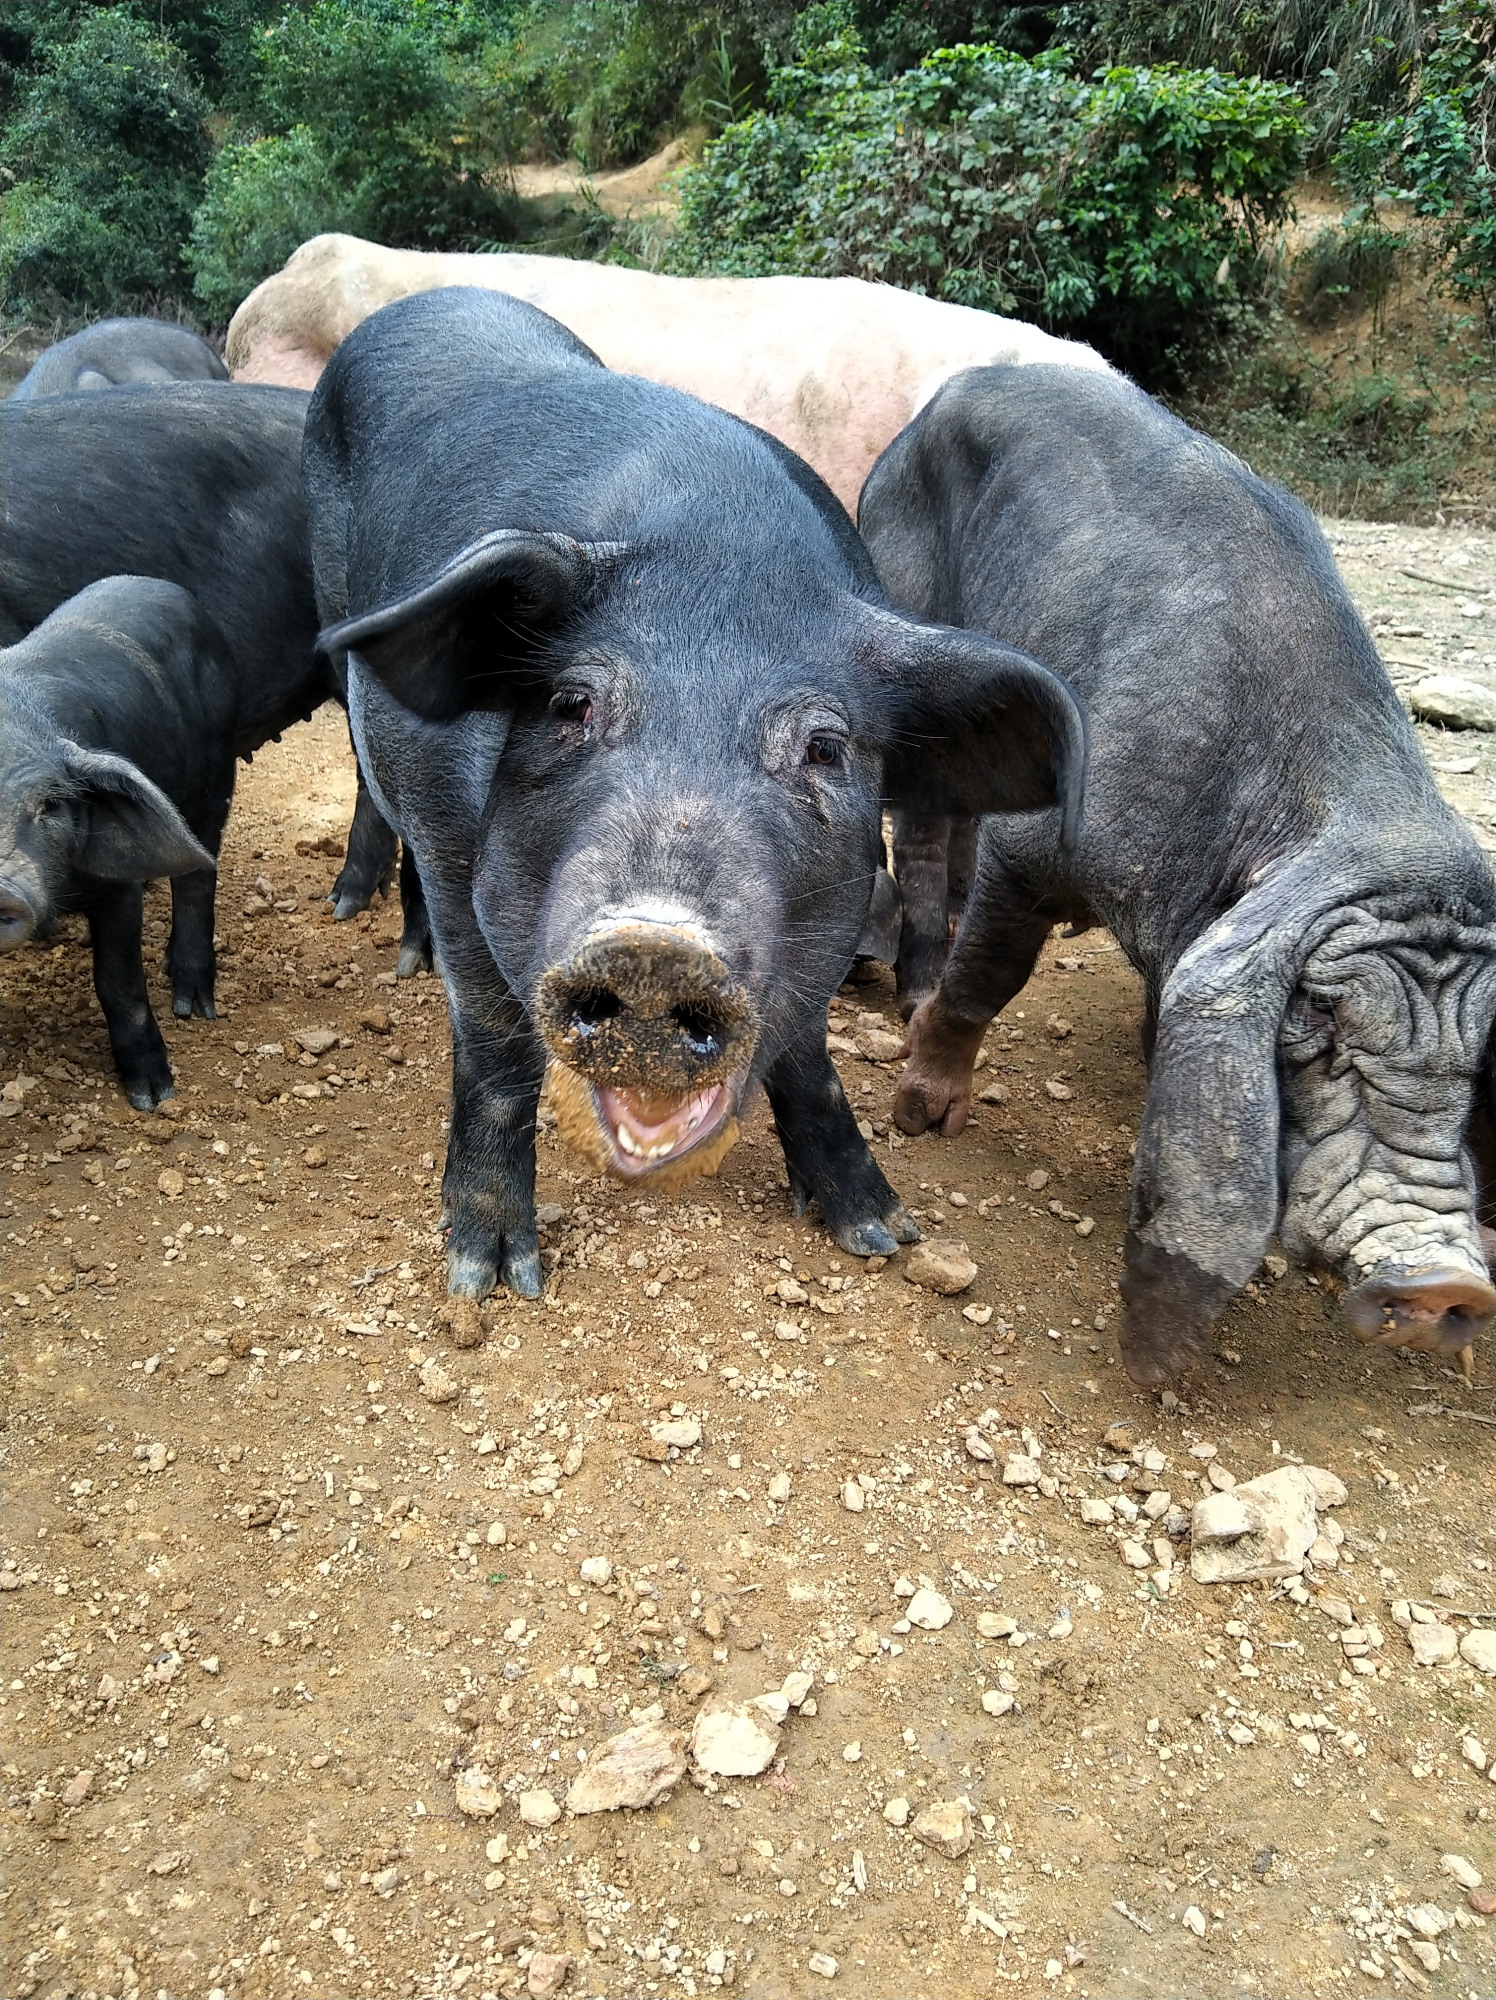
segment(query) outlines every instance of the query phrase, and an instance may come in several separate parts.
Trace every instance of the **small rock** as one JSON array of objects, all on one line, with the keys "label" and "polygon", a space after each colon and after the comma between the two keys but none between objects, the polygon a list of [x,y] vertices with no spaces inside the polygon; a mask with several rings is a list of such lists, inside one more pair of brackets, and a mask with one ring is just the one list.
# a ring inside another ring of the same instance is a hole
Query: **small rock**
[{"label": "small rock", "polygon": [[469,1297],[457,1296],[448,1299],[436,1315],[447,1325],[454,1346],[460,1349],[471,1349],[481,1345],[483,1340],[483,1325],[478,1301]]},{"label": "small rock", "polygon": [[1018,1621],[1011,1615],[983,1609],[977,1616],[977,1627],[979,1635],[986,1638],[1008,1638],[1018,1631]]},{"label": "small rock", "polygon": [[326,1167],[328,1156],[325,1148],[315,1144],[304,1149],[301,1156],[303,1165],[309,1169],[315,1170]]},{"label": "small rock", "polygon": [[850,1479],[843,1483],[840,1492],[841,1503],[845,1510],[856,1513],[864,1511],[866,1503],[866,1495],[858,1480]]},{"label": "small rock", "polygon": [[525,1825],[542,1830],[554,1824],[560,1816],[561,1809],[549,1789],[537,1788],[519,1793],[518,1806],[520,1818]]},{"label": "small rock", "polygon": [[1436,1946],[1429,1942],[1420,1938],[1409,1939],[1408,1950],[1428,1972],[1438,1971],[1441,1962],[1441,1955]]},{"label": "small rock", "polygon": [[912,1810],[909,1800],[900,1795],[887,1800],[882,1809],[882,1815],[886,1822],[897,1827],[903,1827],[908,1824]]},{"label": "small rock", "polygon": [[1317,1537],[1314,1485],[1301,1467],[1286,1466],[1207,1497],[1196,1504],[1191,1517],[1191,1574],[1199,1584],[1273,1580],[1301,1573],[1305,1557]]},{"label": "small rock", "polygon": [[380,1036],[388,1035],[391,1031],[391,1018],[387,1009],[378,1006],[367,1009],[358,1016],[359,1026],[367,1032]]},{"label": "small rock", "polygon": [[986,1084],[978,1094],[978,1101],[983,1104],[994,1105],[1004,1104],[1010,1101],[1011,1093],[1009,1086],[995,1080]]},{"label": "small rock", "polygon": [[911,1284],[944,1296],[955,1296],[969,1288],[978,1274],[978,1267],[971,1258],[966,1242],[939,1238],[931,1238],[914,1246],[904,1268],[904,1278]]},{"label": "small rock", "polygon": [[1051,1177],[1048,1171],[1043,1169],[1036,1169],[1026,1176],[1025,1184],[1028,1189],[1035,1192],[1039,1192],[1048,1185]]},{"label": "small rock", "polygon": [[1317,1509],[1327,1510],[1344,1504],[1348,1497],[1348,1490],[1343,1482],[1335,1475],[1322,1468],[1310,1464],[1295,1468],[1310,1484]]},{"label": "small rock", "polygon": [[902,1056],[905,1038],[881,1028],[864,1028],[855,1036],[855,1045],[859,1053],[867,1060],[874,1063],[892,1063]]},{"label": "small rock", "polygon": [[180,1196],[185,1188],[185,1177],[178,1169],[168,1168],[161,1171],[157,1179],[158,1190],[164,1195],[171,1197]]},{"label": "small rock", "polygon": [[792,1492],[792,1483],[788,1473],[780,1472],[771,1477],[767,1489],[767,1496],[771,1503],[778,1505],[784,1504],[790,1499]]},{"label": "small rock", "polygon": [[1206,1935],[1207,1921],[1202,1911],[1196,1906],[1192,1904],[1183,1911],[1182,1922],[1196,1937],[1202,1938]]},{"label": "small rock", "polygon": [[930,1587],[920,1587],[908,1604],[905,1614],[911,1624],[926,1630],[936,1631],[944,1628],[952,1619],[953,1607],[940,1593]]},{"label": "small rock", "polygon": [[78,1771],[62,1790],[61,1799],[64,1806],[77,1807],[84,1803],[90,1792],[95,1774],[90,1767]]},{"label": "small rock", "polygon": [[1458,1649],[1461,1658],[1478,1671],[1489,1676],[1496,1676],[1496,1630],[1489,1629],[1469,1630],[1460,1640]]},{"label": "small rock", "polygon": [[326,1025],[309,1027],[296,1031],[294,1038],[304,1052],[316,1056],[322,1056],[337,1047],[340,1038],[337,1030]]},{"label": "small rock", "polygon": [[455,1401],[460,1392],[458,1383],[448,1375],[436,1357],[431,1357],[422,1364],[419,1377],[420,1395],[432,1405],[441,1405]]},{"label": "small rock", "polygon": [[1075,1093],[1071,1086],[1058,1079],[1046,1079],[1044,1087],[1047,1095],[1055,1101],[1066,1102],[1072,1100]]},{"label": "small rock", "polygon": [[1432,1903],[1421,1904],[1404,1909],[1404,1917],[1410,1928],[1423,1938],[1434,1940],[1454,1925],[1453,1921],[1439,1906]]},{"label": "small rock", "polygon": [[814,1682],[812,1673],[803,1671],[794,1671],[787,1675],[780,1691],[791,1708],[800,1709],[810,1693]]},{"label": "small rock", "polygon": [[778,1279],[775,1286],[775,1294],[781,1303],[788,1305],[806,1304],[810,1295],[801,1284],[790,1276],[786,1275]]},{"label": "small rock", "polygon": [[658,1421],[650,1426],[650,1435],[654,1442],[679,1449],[688,1449],[700,1444],[702,1437],[702,1429],[699,1420],[693,1417]]},{"label": "small rock", "polygon": [[479,1765],[469,1765],[459,1772],[456,1783],[456,1802],[459,1812],[471,1817],[490,1818],[497,1812],[502,1801],[502,1794],[496,1781]]},{"label": "small rock", "polygon": [[587,1558],[580,1565],[580,1574],[583,1581],[598,1587],[606,1586],[611,1580],[614,1572],[612,1562],[608,1557],[599,1555]]},{"label": "small rock", "polygon": [[560,1991],[572,1963],[570,1955],[542,1952],[536,1952],[529,1961],[526,1975],[528,1992],[536,2000],[546,2000]]},{"label": "small rock", "polygon": [[164,1470],[169,1462],[168,1449],[163,1442],[156,1441],[149,1446],[146,1461],[148,1469],[151,1473],[158,1473]]},{"label": "small rock", "polygon": [[963,1442],[966,1454],[974,1460],[984,1463],[990,1463],[995,1461],[996,1454],[993,1446],[975,1424],[966,1429]]},{"label": "small rock", "polygon": [[1010,1454],[1005,1461],[1001,1477],[1003,1484],[1012,1487],[1029,1487],[1037,1485],[1041,1476],[1039,1464],[1031,1457],[1021,1454]]},{"label": "small rock", "polygon": [[386,1895],[392,1892],[399,1886],[400,1876],[398,1868],[390,1865],[373,1873],[370,1878],[370,1886],[378,1893]]},{"label": "small rock", "polygon": [[700,1770],[714,1776],[754,1776],[765,1770],[777,1752],[781,1737],[780,1729],[760,1710],[748,1705],[725,1701],[698,1712],[690,1739],[690,1754]]},{"label": "small rock", "polygon": [[911,1831],[916,1839],[950,1858],[957,1858],[968,1850],[972,1842],[971,1816],[969,1807],[964,1800],[933,1802],[921,1810],[912,1820]]},{"label": "small rock", "polygon": [[855,1740],[845,1745],[842,1752],[843,1761],[852,1764],[859,1762],[862,1756],[862,1747],[860,1741]]},{"label": "small rock", "polygon": [[1496,693],[1478,682],[1455,674],[1438,673],[1418,681],[1409,692],[1409,700],[1414,714],[1422,720],[1453,728],[1496,732]]},{"label": "small rock", "polygon": [[1150,1568],[1153,1559],[1144,1545],[1132,1538],[1125,1538],[1120,1545],[1120,1552],[1125,1565],[1140,1570]]},{"label": "small rock", "polygon": [[1496,1890],[1482,1886],[1478,1886],[1467,1891],[1467,1903],[1471,1910],[1479,1915],[1488,1917],[1496,1914]]},{"label": "small rock", "polygon": [[1114,1509],[1110,1502],[1099,1497],[1087,1496],[1080,1501],[1080,1518],[1086,1525],[1108,1526],[1113,1524],[1116,1518]]},{"label": "small rock", "polygon": [[1440,1868],[1463,1888],[1469,1891],[1483,1887],[1483,1876],[1467,1858],[1455,1853],[1446,1853],[1441,1857]]},{"label": "small rock", "polygon": [[146,1872],[155,1875],[163,1877],[176,1873],[183,1864],[185,1857],[181,1851],[164,1851],[156,1854],[146,1864]]},{"label": "small rock", "polygon": [[1478,1738],[1467,1734],[1461,1740],[1461,1754],[1465,1761],[1480,1774],[1487,1770],[1488,1758],[1484,1746]]},{"label": "small rock", "polygon": [[880,1649],[879,1638],[876,1629],[870,1625],[863,1625],[857,1632],[852,1642],[852,1650],[864,1659],[876,1657]]},{"label": "small rock", "polygon": [[569,1813],[578,1814],[649,1807],[668,1794],[686,1773],[685,1733],[649,1721],[624,1731],[602,1744],[570,1786],[565,1803]]},{"label": "small rock", "polygon": [[1415,1623],[1408,1628],[1407,1635],[1415,1663],[1423,1668],[1447,1664],[1456,1658],[1458,1651],[1458,1636],[1454,1629],[1440,1624]]},{"label": "small rock", "polygon": [[990,1322],[993,1316],[993,1309],[990,1305],[980,1304],[968,1304],[962,1308],[962,1317],[974,1325],[985,1326]]},{"label": "small rock", "polygon": [[817,1951],[811,1954],[807,1962],[807,1969],[819,1976],[829,1979],[836,1977],[838,1969],[838,1960],[829,1954]]},{"label": "small rock", "polygon": [[981,1698],[981,1705],[985,1713],[994,1717],[999,1717],[1010,1712],[1015,1704],[1014,1695],[998,1688],[984,1691]]}]

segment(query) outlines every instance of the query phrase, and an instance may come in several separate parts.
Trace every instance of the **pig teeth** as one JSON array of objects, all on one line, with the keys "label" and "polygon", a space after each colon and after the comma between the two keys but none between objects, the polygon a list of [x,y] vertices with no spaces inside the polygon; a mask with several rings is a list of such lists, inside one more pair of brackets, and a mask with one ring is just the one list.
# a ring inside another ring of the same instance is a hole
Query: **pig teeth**
[{"label": "pig teeth", "polygon": [[618,1143],[621,1150],[632,1157],[653,1161],[667,1156],[674,1151],[674,1141],[665,1141],[646,1147],[624,1122],[620,1121],[616,1129]]},{"label": "pig teeth", "polygon": [[617,1127],[617,1137],[620,1148],[631,1156],[638,1157],[642,1154],[642,1149],[635,1140],[628,1127],[620,1121]]}]

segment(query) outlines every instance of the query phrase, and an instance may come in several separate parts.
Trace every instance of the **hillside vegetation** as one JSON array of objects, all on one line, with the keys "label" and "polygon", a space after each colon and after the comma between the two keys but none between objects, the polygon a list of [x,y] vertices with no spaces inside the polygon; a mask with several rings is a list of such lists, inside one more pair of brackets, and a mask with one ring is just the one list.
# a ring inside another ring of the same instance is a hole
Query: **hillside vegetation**
[{"label": "hillside vegetation", "polygon": [[[1486,0],[1286,0],[1280,5],[1091,0],[1044,8],[957,0],[829,1],[800,10],[772,0],[211,0],[10,0],[0,24],[0,284],[8,318],[60,328],[102,313],[145,309],[222,326],[246,292],[312,234],[335,228],[418,249],[534,247],[689,272],[856,274],[1020,317],[1089,340],[1321,503],[1397,512],[1486,505],[1473,469],[1491,408],[1482,363],[1496,316],[1493,18]],[[589,173],[629,164],[683,134],[695,161],[678,180],[679,213],[618,221],[586,201],[535,203],[515,193],[515,166],[570,157]],[[1291,226],[1309,175],[1325,224],[1316,234]]]}]

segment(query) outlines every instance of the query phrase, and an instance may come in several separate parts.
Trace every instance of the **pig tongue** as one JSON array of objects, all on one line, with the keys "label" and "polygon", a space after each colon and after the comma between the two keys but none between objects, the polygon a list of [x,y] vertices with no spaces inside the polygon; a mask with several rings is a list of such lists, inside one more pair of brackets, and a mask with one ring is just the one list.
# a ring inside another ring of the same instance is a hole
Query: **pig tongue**
[{"label": "pig tongue", "polygon": [[648,1092],[598,1088],[597,1095],[603,1115],[612,1130],[621,1153],[642,1163],[664,1159],[700,1138],[711,1123],[723,1096],[723,1086],[718,1084],[683,1099],[658,1096]]}]

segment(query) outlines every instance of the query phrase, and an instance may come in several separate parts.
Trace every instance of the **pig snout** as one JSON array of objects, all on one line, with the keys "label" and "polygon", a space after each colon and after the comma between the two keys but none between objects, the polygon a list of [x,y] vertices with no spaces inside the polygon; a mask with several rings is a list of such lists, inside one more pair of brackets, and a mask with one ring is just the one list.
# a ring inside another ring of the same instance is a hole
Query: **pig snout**
[{"label": "pig snout", "polygon": [[0,953],[9,952],[29,942],[37,933],[40,921],[39,912],[17,885],[8,882],[0,884]]},{"label": "pig snout", "polygon": [[1370,1344],[1405,1347],[1433,1354],[1458,1355],[1471,1345],[1496,1319],[1496,1286],[1473,1271],[1450,1264],[1409,1272],[1372,1274],[1346,1295],[1345,1311],[1355,1337]]},{"label": "pig snout", "polygon": [[628,1179],[686,1167],[692,1173],[712,1170],[736,1137],[735,1116],[759,1027],[750,997],[707,944],[686,927],[625,920],[591,935],[568,962],[547,970],[539,983],[534,1017],[554,1061],[549,1088],[564,1135],[599,1163]]}]

